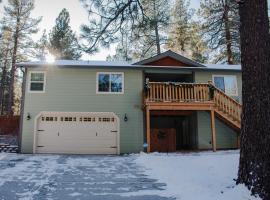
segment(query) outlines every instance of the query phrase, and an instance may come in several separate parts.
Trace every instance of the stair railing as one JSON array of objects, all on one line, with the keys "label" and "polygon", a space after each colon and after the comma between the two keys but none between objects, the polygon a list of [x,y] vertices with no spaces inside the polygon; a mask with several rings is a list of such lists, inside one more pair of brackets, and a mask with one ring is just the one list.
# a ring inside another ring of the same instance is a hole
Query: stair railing
[{"label": "stair railing", "polygon": [[212,87],[214,90],[214,96],[213,100],[218,110],[221,111],[226,114],[234,120],[240,123],[241,121],[242,105],[234,99],[231,97],[227,95],[221,90],[215,86],[211,83],[209,83],[209,87]]}]

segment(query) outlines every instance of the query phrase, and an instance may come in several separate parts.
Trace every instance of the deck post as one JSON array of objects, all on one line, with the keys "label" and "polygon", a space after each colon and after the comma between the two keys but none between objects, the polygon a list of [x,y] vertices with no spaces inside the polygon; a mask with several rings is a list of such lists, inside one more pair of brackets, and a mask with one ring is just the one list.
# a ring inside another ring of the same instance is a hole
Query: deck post
[{"label": "deck post", "polygon": [[212,146],[214,153],[216,150],[216,133],[215,120],[215,116],[214,109],[211,109],[211,125],[212,139]]},{"label": "deck post", "polygon": [[150,141],[151,141],[150,132],[150,111],[148,105],[146,108],[146,126],[147,142],[147,153],[150,153],[151,152],[151,148],[150,144],[151,146]]}]

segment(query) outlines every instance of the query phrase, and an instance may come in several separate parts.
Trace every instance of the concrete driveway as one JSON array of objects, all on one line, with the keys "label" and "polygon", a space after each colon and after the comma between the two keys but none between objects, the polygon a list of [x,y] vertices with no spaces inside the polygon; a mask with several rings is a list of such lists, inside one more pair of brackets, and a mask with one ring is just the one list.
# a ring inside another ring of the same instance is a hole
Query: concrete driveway
[{"label": "concrete driveway", "polygon": [[147,177],[144,173],[144,170],[135,163],[136,155],[124,156],[86,156],[46,155],[32,155],[0,154],[0,199],[4,200],[23,199],[27,200],[34,199],[38,200],[49,199],[59,199],[64,200],[73,199],[102,200],[122,200],[126,199],[137,200],[170,200],[175,199],[158,196],[158,192],[164,189],[165,185]]}]

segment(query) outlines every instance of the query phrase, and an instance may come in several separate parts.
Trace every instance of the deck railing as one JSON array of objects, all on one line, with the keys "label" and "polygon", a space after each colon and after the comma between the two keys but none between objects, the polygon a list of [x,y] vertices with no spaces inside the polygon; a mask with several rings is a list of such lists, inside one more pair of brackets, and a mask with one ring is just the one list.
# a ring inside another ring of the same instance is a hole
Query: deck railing
[{"label": "deck railing", "polygon": [[201,84],[185,83],[180,83],[150,82],[147,86],[148,88],[146,96],[146,101],[149,102],[186,102],[195,101],[199,102],[210,101],[209,90],[209,85],[206,83]]},{"label": "deck railing", "polygon": [[177,102],[181,103],[186,102],[213,102],[216,107],[217,111],[220,111],[228,115],[236,121],[241,122],[241,116],[242,106],[236,101],[217,88],[211,83],[187,83],[165,82],[149,82],[146,87],[145,96],[145,103],[158,102]]},{"label": "deck railing", "polygon": [[224,93],[224,92],[214,86],[213,86],[215,90],[214,91],[214,97],[213,101],[214,101],[216,106],[220,111],[224,112],[234,119],[236,121],[240,123],[241,121],[242,105],[238,102]]}]

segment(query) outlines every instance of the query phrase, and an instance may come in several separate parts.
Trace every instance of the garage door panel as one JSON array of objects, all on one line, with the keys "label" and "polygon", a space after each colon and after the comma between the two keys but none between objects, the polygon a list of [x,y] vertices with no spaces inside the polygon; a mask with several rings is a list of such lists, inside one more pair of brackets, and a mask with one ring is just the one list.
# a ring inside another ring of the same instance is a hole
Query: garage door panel
[{"label": "garage door panel", "polygon": [[[119,151],[117,150],[118,136],[118,126],[116,117],[112,114],[106,114],[102,113],[102,116],[100,116],[95,112],[93,116],[90,112],[87,117],[83,112],[84,117],[80,117],[80,113],[62,113],[50,113],[50,116],[41,116],[38,122],[36,137],[36,153],[58,153],[81,154],[115,154]],[[69,120],[71,121],[64,121]]]},{"label": "garage door panel", "polygon": [[75,133],[72,135],[64,135],[63,133],[59,133],[59,137],[57,133],[41,133],[43,134],[38,134],[39,141],[48,140],[49,142],[53,140],[64,140],[81,141],[83,142],[84,140],[95,141],[109,140],[112,142],[116,142],[116,140],[113,140],[117,137],[116,136],[115,134],[102,135],[102,136],[98,134],[96,137],[96,134],[90,135],[89,134],[85,135],[79,135],[79,136]]},{"label": "garage door panel", "polygon": [[66,145],[68,146],[70,145],[78,147],[83,146],[90,146],[94,147],[97,146],[102,146],[106,147],[115,146],[116,144],[116,142],[112,142],[111,140],[104,140],[100,139],[92,140],[75,140],[75,141],[71,139],[67,140],[62,140],[60,139],[51,141],[46,138],[42,140],[38,143],[38,145],[45,146],[49,146],[53,145],[58,146],[62,146]]},{"label": "garage door panel", "polygon": [[103,148],[92,147],[88,147],[82,148],[84,147],[78,148],[66,148],[65,146],[61,147],[49,146],[49,148],[39,148],[37,149],[37,153],[47,153],[54,154],[57,150],[57,154],[117,154],[117,150],[114,148],[107,148],[101,147]]}]

